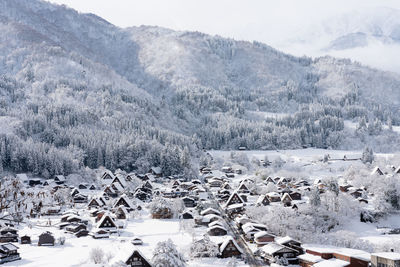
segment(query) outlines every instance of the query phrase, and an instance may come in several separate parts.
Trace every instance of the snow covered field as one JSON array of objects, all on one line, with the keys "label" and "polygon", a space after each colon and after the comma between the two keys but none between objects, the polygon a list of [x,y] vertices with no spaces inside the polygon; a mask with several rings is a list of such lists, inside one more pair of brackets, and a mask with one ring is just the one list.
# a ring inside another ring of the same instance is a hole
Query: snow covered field
[{"label": "snow covered field", "polygon": [[[151,260],[155,246],[159,242],[171,239],[181,253],[187,255],[192,240],[192,236],[180,227],[180,221],[177,219],[151,219],[149,213],[144,211],[138,219],[129,219],[126,229],[121,229],[120,236],[116,234],[111,235],[110,238],[100,239],[94,239],[90,236],[78,238],[71,234],[66,233],[55,225],[59,220],[58,216],[50,216],[35,220],[31,220],[34,226],[30,229],[24,224],[19,227],[20,237],[26,234],[31,236],[32,240],[32,245],[24,245],[18,244],[22,260],[5,264],[2,266],[21,266],[34,267],[38,266],[49,267],[60,266],[58,267],[77,266],[94,266],[89,257],[91,249],[99,247],[104,251],[106,259],[108,254],[113,255],[109,260],[110,264],[127,259],[133,251],[134,247],[130,242],[134,237],[138,237],[143,240],[144,244],[136,247],[147,259]],[[54,246],[37,246],[38,236],[45,231],[51,231],[54,235],[56,239],[61,236],[66,237],[66,243],[62,246],[58,244]],[[225,266],[230,259],[207,258],[203,259],[194,259],[188,261],[188,266],[208,267],[213,266]],[[196,238],[200,238],[204,232],[206,228],[194,228]],[[52,221],[52,226],[43,227],[38,225],[44,225],[49,219]],[[238,267],[248,266],[242,263],[244,262],[239,263]]]}]

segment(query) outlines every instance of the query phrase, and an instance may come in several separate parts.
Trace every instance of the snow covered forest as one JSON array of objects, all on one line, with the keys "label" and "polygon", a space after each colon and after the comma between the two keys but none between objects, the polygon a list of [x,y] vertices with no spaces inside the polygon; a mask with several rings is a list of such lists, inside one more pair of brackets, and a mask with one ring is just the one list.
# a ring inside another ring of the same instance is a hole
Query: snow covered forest
[{"label": "snow covered forest", "polygon": [[[396,74],[375,70],[344,59],[295,57],[280,52],[262,43],[237,41],[195,32],[178,32],[162,28],[145,26],[121,29],[92,14],[81,14],[64,6],[59,6],[36,0],[2,0],[0,6],[0,169],[18,172],[28,172],[45,177],[61,174],[67,175],[86,166],[92,168],[103,166],[111,170],[121,168],[128,172],[133,171],[145,172],[152,166],[160,166],[164,174],[193,173],[193,165],[202,154],[202,149],[236,149],[241,146],[251,149],[290,149],[306,147],[350,149],[361,149],[368,145],[375,151],[387,152],[397,148],[400,138],[394,127],[400,125],[400,77]],[[284,114],[280,116],[269,115],[276,113]]]}]

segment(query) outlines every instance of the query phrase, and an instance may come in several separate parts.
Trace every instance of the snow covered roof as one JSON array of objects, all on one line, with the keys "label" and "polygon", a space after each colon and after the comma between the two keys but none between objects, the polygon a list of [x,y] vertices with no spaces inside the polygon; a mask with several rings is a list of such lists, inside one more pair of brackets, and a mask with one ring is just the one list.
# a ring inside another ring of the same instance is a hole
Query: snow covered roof
[{"label": "snow covered roof", "polygon": [[396,261],[400,260],[400,253],[390,252],[383,252],[379,253],[374,253],[370,255],[373,256],[374,256],[388,259]]},{"label": "snow covered roof", "polygon": [[334,258],[327,260],[325,260],[321,261],[313,265],[315,267],[344,267],[350,265],[350,262],[345,261]]},{"label": "snow covered roof", "polygon": [[262,251],[267,254],[270,255],[271,255],[278,252],[282,250],[289,251],[294,251],[292,252],[296,251],[290,248],[274,242],[271,243],[268,243],[268,244],[262,247]]},{"label": "snow covered roof", "polygon": [[61,182],[66,180],[65,176],[61,175],[56,175],[55,178],[55,180],[57,180]]},{"label": "snow covered roof", "polygon": [[119,182],[115,182],[111,184],[113,185],[112,186],[119,192],[125,191],[124,190],[124,189],[120,183]]},{"label": "snow covered roof", "polygon": [[211,208],[208,208],[204,210],[200,213],[202,215],[207,214],[207,213],[220,215],[220,212],[219,211],[215,209],[210,207]]},{"label": "snow covered roof", "polygon": [[208,230],[217,229],[221,229],[226,231],[226,228],[222,226],[217,224],[217,225],[212,226],[208,228]]},{"label": "snow covered roof", "polygon": [[161,167],[151,167],[151,171],[156,174],[162,174],[162,170]]},{"label": "snow covered roof", "polygon": [[220,252],[223,252],[228,244],[229,244],[231,240],[232,242],[236,248],[237,248],[239,252],[243,253],[242,249],[241,249],[237,243],[232,237],[233,236],[228,236],[222,243],[220,247]]},{"label": "snow covered roof", "polygon": [[28,181],[29,178],[28,177],[26,173],[22,173],[20,174],[16,174],[16,178],[17,178],[21,181]]},{"label": "snow covered roof", "polygon": [[276,192],[272,192],[265,194],[269,197],[280,197],[280,194]]},{"label": "snow covered roof", "polygon": [[289,236],[284,236],[286,237],[283,237],[276,239],[276,243],[280,244],[284,244],[288,242],[293,241],[300,243],[299,241],[295,240]]},{"label": "snow covered roof", "polygon": [[254,233],[254,237],[255,239],[265,236],[275,236],[271,234],[266,231],[260,231],[258,232],[255,234]]},{"label": "snow covered roof", "polygon": [[312,244],[307,244],[302,246],[304,249],[314,251],[320,253],[335,253],[350,257],[351,257],[367,261],[370,261],[371,255],[371,254],[362,250],[360,250],[348,248],[337,247],[333,246]]},{"label": "snow covered roof", "polygon": [[219,216],[214,214],[207,214],[209,215],[205,215],[202,219],[202,222],[209,222],[213,219],[215,218],[219,219],[223,219]]},{"label": "snow covered roof", "polygon": [[[103,213],[103,215],[97,224],[97,228],[101,228],[101,226],[103,223],[107,218],[110,219],[110,220],[113,225],[114,226],[109,226],[113,228],[117,226],[116,225],[113,219],[107,211],[104,215]],[[106,227],[102,227],[105,228],[109,228],[108,226]]]},{"label": "snow covered roof", "polygon": [[306,253],[301,255],[300,255],[297,257],[298,259],[313,263],[317,263],[321,261],[323,261],[323,260],[320,256],[316,256],[311,254]]}]

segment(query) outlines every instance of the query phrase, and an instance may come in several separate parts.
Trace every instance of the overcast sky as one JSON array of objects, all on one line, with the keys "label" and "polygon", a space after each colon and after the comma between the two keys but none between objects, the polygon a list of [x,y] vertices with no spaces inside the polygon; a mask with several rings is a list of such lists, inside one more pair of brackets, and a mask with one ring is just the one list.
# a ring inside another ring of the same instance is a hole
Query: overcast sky
[{"label": "overcast sky", "polygon": [[400,9],[400,0],[266,0],[49,0],[56,3],[64,4],[82,12],[88,12],[96,14],[116,25],[123,27],[145,25],[155,25],[180,30],[195,30],[211,34],[216,34],[237,39],[254,40],[268,42],[268,38],[285,38],[291,31],[295,30],[301,25],[317,22],[322,19],[339,13],[369,7],[383,6]]}]

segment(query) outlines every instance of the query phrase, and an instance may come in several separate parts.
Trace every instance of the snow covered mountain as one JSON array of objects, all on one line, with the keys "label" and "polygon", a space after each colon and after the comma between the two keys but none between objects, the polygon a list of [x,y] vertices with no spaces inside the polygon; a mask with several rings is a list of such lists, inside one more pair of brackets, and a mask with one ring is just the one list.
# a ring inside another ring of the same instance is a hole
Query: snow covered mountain
[{"label": "snow covered mountain", "polygon": [[[393,73],[378,71],[347,60],[324,57],[315,60],[291,56],[262,43],[237,41],[195,32],[178,32],[163,28],[143,26],[121,29],[92,14],[82,14],[68,8],[36,0],[2,0],[0,4],[0,110],[1,122],[12,122],[6,133],[2,133],[0,141],[1,164],[11,170],[57,173],[67,173],[82,166],[133,169],[145,170],[153,165],[161,165],[165,173],[175,173],[190,166],[188,156],[198,155],[198,148],[230,149],[245,146],[252,149],[297,148],[306,146],[327,147],[341,147],[351,145],[358,148],[368,144],[378,144],[381,150],[389,149],[400,142],[397,135],[382,128],[389,120],[394,125],[400,125],[400,76]],[[355,133],[347,133],[343,120],[362,121],[368,122]],[[288,113],[278,118],[262,118],[253,114]],[[359,45],[365,40],[356,33],[347,44]],[[342,47],[343,43],[338,41],[334,47]]]},{"label": "snow covered mountain", "polygon": [[331,56],[350,58],[371,66],[400,73],[400,64],[392,59],[396,57],[400,54],[400,10],[382,7],[378,8],[365,8],[328,18],[320,23],[315,23],[303,29],[299,29],[291,38],[279,42],[275,44],[280,46],[285,51],[300,55],[306,54],[312,56],[333,55]]}]

